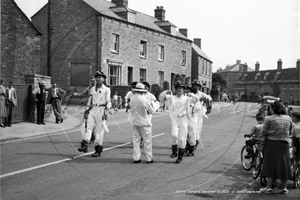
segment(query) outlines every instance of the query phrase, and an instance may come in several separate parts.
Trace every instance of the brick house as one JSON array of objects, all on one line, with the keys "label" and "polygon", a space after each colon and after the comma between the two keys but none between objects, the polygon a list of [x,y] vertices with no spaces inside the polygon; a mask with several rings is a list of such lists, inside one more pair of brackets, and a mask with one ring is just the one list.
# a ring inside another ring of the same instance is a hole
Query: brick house
[{"label": "brick house", "polygon": [[[228,66],[223,70],[218,71],[215,73],[220,73],[224,80],[225,79],[227,82],[227,84],[225,88],[222,88],[223,91],[229,93],[233,94],[234,92],[234,86],[239,79],[243,73],[250,71],[254,71],[252,68],[248,67],[247,63],[242,64],[241,61],[242,60],[237,60],[235,64]],[[236,95],[240,96],[241,93],[237,92]]]},{"label": "brick house", "polygon": [[200,80],[200,81],[202,85],[202,91],[206,93],[212,90],[212,62],[210,58],[205,54],[201,48],[201,39],[199,38],[194,38],[194,41],[192,45],[192,67],[191,72],[192,70],[191,78],[192,80],[196,79]]},{"label": "brick house", "polygon": [[[52,79],[65,89],[70,87],[83,88],[89,85],[89,80],[96,70],[102,70],[107,76],[107,85],[112,86],[127,86],[134,81],[147,81],[151,84],[157,84],[162,87],[164,81],[172,83],[176,74],[184,75],[188,81],[190,81],[192,52],[191,47],[192,41],[176,30],[176,26],[165,19],[165,11],[163,7],[156,7],[154,17],[133,10],[128,7],[128,0],[112,0],[111,2],[103,0],[52,0],[52,22],[53,26],[52,45]],[[47,5],[46,5],[32,17],[32,21],[36,26],[44,35],[42,44],[41,67],[41,71],[45,74],[47,70]]]},{"label": "brick house", "polygon": [[291,104],[296,105],[294,104],[300,105],[300,60],[298,59],[296,63],[296,67],[290,68],[282,69],[282,61],[280,58],[277,63],[277,69],[271,70],[259,70],[260,66],[258,62],[255,65],[255,71],[251,72],[247,72],[242,75],[236,83],[234,87],[234,92],[241,92],[246,94],[246,101],[256,101],[259,94],[269,95],[279,97],[281,98],[282,102],[288,102]]},{"label": "brick house", "polygon": [[1,58],[0,73],[0,77],[8,81],[12,81],[17,84],[24,83],[24,74],[30,74],[39,73],[40,57],[40,41],[42,35],[26,16],[18,6],[13,0],[1,0]]}]

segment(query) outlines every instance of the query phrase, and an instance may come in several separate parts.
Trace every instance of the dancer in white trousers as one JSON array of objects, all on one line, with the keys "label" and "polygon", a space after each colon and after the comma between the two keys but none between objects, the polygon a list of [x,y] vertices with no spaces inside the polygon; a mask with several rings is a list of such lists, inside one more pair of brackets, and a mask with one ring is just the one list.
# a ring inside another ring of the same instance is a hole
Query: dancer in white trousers
[{"label": "dancer in white trousers", "polygon": [[103,126],[104,114],[105,109],[107,109],[111,108],[110,93],[111,93],[109,88],[104,85],[104,82],[106,78],[105,74],[102,72],[97,71],[94,77],[95,77],[96,81],[96,86],[93,86],[90,90],[90,96],[88,101],[89,111],[87,122],[87,130],[85,134],[82,139],[81,146],[82,147],[78,149],[78,151],[83,152],[87,152],[88,150],[88,144],[90,140],[93,129],[94,130],[96,134],[95,145],[96,143],[95,149],[95,153],[91,155],[93,156],[91,157],[100,157],[103,150],[103,145],[102,147],[103,142],[104,128]]},{"label": "dancer in white trousers", "polygon": [[177,81],[175,84],[176,96],[170,95],[165,98],[167,98],[171,100],[171,113],[170,115],[172,127],[171,134],[172,151],[171,158],[174,158],[178,156],[176,163],[180,163],[182,161],[184,154],[185,151],[188,127],[187,114],[188,97],[184,95],[184,89],[185,87],[181,81]]},{"label": "dancer in white trousers", "polygon": [[153,163],[152,144],[152,126],[151,119],[150,115],[154,112],[154,108],[144,95],[147,91],[142,83],[138,83],[133,90],[135,94],[130,100],[130,110],[132,117],[133,140],[133,155],[134,163],[141,163],[141,150],[140,145],[142,138],[144,142],[144,147],[147,163]]},{"label": "dancer in white trousers", "polygon": [[203,103],[206,98],[206,94],[200,91],[202,86],[200,82],[200,81],[195,79],[192,83],[192,87],[193,87],[197,90],[196,95],[198,97],[200,102],[201,108],[197,113],[198,117],[197,130],[196,139],[196,143],[195,147],[196,149],[198,145],[200,142],[201,147],[203,147],[203,144],[201,138],[202,131],[203,125],[203,114],[202,109],[204,109],[203,104]]}]

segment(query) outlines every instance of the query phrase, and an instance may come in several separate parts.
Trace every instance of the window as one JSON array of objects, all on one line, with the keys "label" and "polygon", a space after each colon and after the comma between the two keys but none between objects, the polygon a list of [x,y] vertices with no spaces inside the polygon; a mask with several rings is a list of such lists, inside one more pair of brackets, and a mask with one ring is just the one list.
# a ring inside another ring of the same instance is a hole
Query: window
[{"label": "window", "polygon": [[121,80],[120,79],[121,66],[117,65],[109,65],[108,68],[109,75],[108,76],[108,83],[110,86],[119,85],[120,85]]},{"label": "window", "polygon": [[119,35],[112,33],[112,37],[111,50],[115,52],[119,52]]},{"label": "window", "polygon": [[255,80],[261,80],[259,79],[260,77],[260,73],[257,73],[255,77]]},{"label": "window", "polygon": [[202,63],[201,61],[202,67],[202,74],[204,74],[204,65],[205,63],[203,59],[202,58]]},{"label": "window", "polygon": [[186,65],[186,51],[181,51],[181,65],[184,66]]},{"label": "window", "polygon": [[90,67],[90,63],[71,63],[70,78],[70,85],[73,86],[79,86],[86,87],[89,85],[90,81],[90,74],[91,76]]},{"label": "window", "polygon": [[290,89],[293,89],[293,85],[292,86],[291,84]]},{"label": "window", "polygon": [[264,76],[264,79],[265,81],[270,73],[268,72],[266,72]]},{"label": "window", "polygon": [[207,76],[208,68],[208,62],[206,62],[206,66],[205,69],[206,69],[205,73]]},{"label": "window", "polygon": [[208,70],[209,70],[208,74],[210,77],[211,73],[211,63],[209,63],[209,67]]},{"label": "window", "polygon": [[160,87],[163,88],[164,76],[164,72],[163,71],[159,71],[158,74],[158,82]]},{"label": "window", "polygon": [[146,69],[140,69],[140,81],[138,82],[142,82],[146,81]]},{"label": "window", "polygon": [[163,61],[164,59],[164,46],[160,45],[159,44],[158,55],[158,59],[159,61]]},{"label": "window", "polygon": [[128,67],[127,81],[129,82],[127,82],[129,86],[130,86],[133,81],[133,67]]},{"label": "window", "polygon": [[146,41],[142,41],[141,39],[140,44],[140,56],[145,57],[147,56],[147,42]]}]

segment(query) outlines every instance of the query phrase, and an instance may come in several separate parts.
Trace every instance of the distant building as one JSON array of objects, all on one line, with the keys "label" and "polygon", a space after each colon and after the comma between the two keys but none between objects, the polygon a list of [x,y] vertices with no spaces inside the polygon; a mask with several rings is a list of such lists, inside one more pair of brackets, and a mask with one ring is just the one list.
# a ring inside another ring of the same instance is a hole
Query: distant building
[{"label": "distant building", "polygon": [[251,71],[253,71],[253,69],[249,67],[248,67],[247,63],[242,64],[241,61],[242,60],[237,60],[236,63],[230,66],[227,66],[224,70],[218,71],[215,73],[220,73],[224,80],[225,79],[227,82],[227,84],[225,88],[223,88],[223,91],[227,92],[232,94],[234,92],[233,88],[235,84],[239,79],[243,73]]},{"label": "distant building", "polygon": [[[83,88],[87,86],[91,77],[96,70],[102,70],[107,76],[107,85],[112,86],[126,86],[135,81],[147,81],[151,84],[157,84],[162,87],[165,80],[172,86],[175,75],[179,74],[184,76],[186,82],[190,82],[191,76],[192,41],[176,30],[176,26],[165,18],[165,9],[160,6],[156,7],[153,17],[131,9],[128,6],[128,0],[114,0],[110,1],[100,0],[56,0],[52,2],[52,22],[53,26],[52,55],[52,79],[57,82],[64,88],[74,87],[79,88]],[[41,59],[41,70],[45,75],[47,71],[47,4],[32,17],[33,22],[43,34],[42,52]]]},{"label": "distant building", "polygon": [[14,0],[1,0],[1,56],[0,77],[8,81],[12,81],[15,83],[24,83],[24,74],[30,74],[39,73],[40,57],[40,41],[42,35],[30,21],[22,11],[17,5]]},{"label": "distant building", "polygon": [[290,68],[282,69],[282,61],[280,58],[277,63],[277,69],[271,70],[259,70],[260,66],[258,62],[255,65],[255,71],[249,72],[245,72],[236,83],[234,89],[235,93],[245,93],[247,101],[256,101],[259,94],[275,96],[281,98],[282,102],[288,102],[295,105],[295,104],[300,105],[300,60],[298,59],[296,63],[296,67]]},{"label": "distant building", "polygon": [[192,80],[196,79],[200,80],[200,81],[202,85],[202,91],[206,93],[207,92],[209,92],[212,88],[212,62],[210,58],[202,51],[201,46],[201,39],[199,38],[195,38],[193,43],[192,46],[192,70],[191,78]]}]

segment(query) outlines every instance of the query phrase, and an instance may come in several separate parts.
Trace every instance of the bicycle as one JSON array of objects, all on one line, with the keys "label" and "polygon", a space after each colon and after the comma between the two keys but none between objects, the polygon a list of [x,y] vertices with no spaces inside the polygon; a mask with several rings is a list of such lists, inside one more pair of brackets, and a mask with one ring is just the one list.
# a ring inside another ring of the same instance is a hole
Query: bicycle
[{"label": "bicycle", "polygon": [[241,153],[241,161],[242,165],[245,170],[249,171],[252,169],[253,169],[252,176],[255,181],[260,175],[263,163],[263,141],[257,140],[255,141],[254,150],[254,155],[251,157],[247,158],[246,156],[248,153],[246,150],[248,146],[249,145],[246,145],[242,148]]}]

